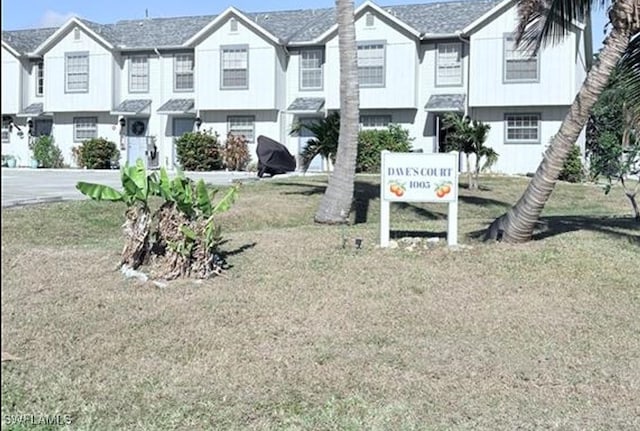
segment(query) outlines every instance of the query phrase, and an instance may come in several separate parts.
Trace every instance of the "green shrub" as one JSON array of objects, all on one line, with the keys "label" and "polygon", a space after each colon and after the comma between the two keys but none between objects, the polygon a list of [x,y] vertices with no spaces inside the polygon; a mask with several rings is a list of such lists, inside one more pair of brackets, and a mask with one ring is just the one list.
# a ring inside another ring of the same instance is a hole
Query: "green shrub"
[{"label": "green shrub", "polygon": [[584,167],[582,163],[580,149],[577,145],[573,145],[572,149],[564,163],[563,168],[559,176],[559,180],[575,183],[584,181],[585,178]]},{"label": "green shrub", "polygon": [[177,160],[182,169],[190,171],[209,171],[222,169],[223,165],[223,152],[216,133],[197,131],[199,132],[189,132],[176,139]]},{"label": "green shrub", "polygon": [[78,148],[72,151],[79,167],[85,167],[89,169],[111,169],[113,163],[119,161],[120,153],[115,143],[102,138],[93,138],[83,142]]},{"label": "green shrub", "polygon": [[54,141],[52,136],[43,135],[30,141],[29,147],[33,154],[33,158],[37,161],[38,167],[49,168],[62,168],[64,161],[60,148],[54,144]]},{"label": "green shrub", "polygon": [[379,172],[380,168],[380,151],[387,150],[394,152],[407,152],[411,150],[411,139],[407,130],[398,125],[390,124],[387,129],[373,130],[365,130],[360,132],[358,138],[358,151],[356,165],[357,172]]},{"label": "green shrub", "polygon": [[246,138],[243,135],[239,136],[234,135],[229,132],[223,150],[224,165],[227,169],[235,171],[240,171],[245,169],[251,158],[249,153],[248,142]]}]

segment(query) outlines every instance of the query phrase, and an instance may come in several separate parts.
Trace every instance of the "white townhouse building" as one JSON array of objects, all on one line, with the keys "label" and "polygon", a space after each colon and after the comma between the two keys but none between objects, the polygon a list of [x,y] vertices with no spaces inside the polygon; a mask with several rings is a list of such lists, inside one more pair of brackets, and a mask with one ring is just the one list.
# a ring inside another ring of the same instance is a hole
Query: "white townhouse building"
[{"label": "white townhouse building", "polygon": [[[18,156],[18,165],[29,165],[28,135],[52,134],[67,163],[73,165],[72,148],[90,137],[104,137],[120,145],[122,162],[142,157],[152,167],[175,167],[175,137],[192,130],[212,130],[224,140],[228,132],[246,135],[254,152],[257,136],[264,135],[283,143],[296,155],[309,137],[289,134],[293,123],[317,120],[339,108],[339,62],[336,18],[334,8],[250,13],[230,7],[219,15],[131,20],[104,25],[74,17],[59,28],[2,31],[2,154]],[[383,127],[393,122],[409,129],[415,150],[440,152],[444,137],[440,117],[447,112],[458,112],[491,124],[488,142],[501,156],[493,171],[508,173],[534,172],[553,134],[557,131],[590,66],[592,55],[590,21],[576,22],[571,35],[562,43],[544,49],[534,56],[514,47],[512,33],[516,25],[515,0],[471,0],[384,7],[367,0],[356,9],[361,127]],[[323,168],[319,159],[311,168]]]}]

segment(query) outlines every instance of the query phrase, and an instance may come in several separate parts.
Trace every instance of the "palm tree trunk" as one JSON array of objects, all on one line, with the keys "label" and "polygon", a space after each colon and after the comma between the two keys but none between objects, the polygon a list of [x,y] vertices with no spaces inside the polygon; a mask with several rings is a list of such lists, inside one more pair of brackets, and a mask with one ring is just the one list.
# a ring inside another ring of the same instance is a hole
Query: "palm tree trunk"
[{"label": "palm tree trunk", "polygon": [[[595,64],[589,72],[558,132],[545,153],[542,161],[526,190],[514,207],[493,222],[487,232],[486,239],[502,239],[508,242],[518,243],[530,240],[540,215],[555,185],[565,160],[587,121],[590,111],[605,87],[611,73],[626,49],[634,32],[628,17],[633,16],[634,4],[637,0],[621,0],[615,3],[610,13],[614,25]],[[616,18],[618,24],[625,22],[628,24],[616,25]]]},{"label": "palm tree trunk", "polygon": [[348,219],[353,200],[359,115],[359,99],[357,57],[353,1],[347,0],[336,0],[339,38],[340,66],[340,104],[341,110],[339,142],[334,169],[329,179],[329,183],[315,216],[315,222],[328,224],[345,223]]}]

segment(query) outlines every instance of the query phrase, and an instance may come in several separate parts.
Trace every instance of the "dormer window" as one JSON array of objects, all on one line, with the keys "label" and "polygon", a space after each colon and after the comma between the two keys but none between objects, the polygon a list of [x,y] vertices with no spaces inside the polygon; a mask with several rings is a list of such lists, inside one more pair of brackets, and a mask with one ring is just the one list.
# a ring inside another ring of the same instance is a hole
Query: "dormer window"
[{"label": "dormer window", "polygon": [[372,27],[374,24],[374,17],[373,13],[369,12],[368,12],[365,17],[365,23],[367,27]]},{"label": "dormer window", "polygon": [[80,29],[76,27],[73,32],[75,41],[79,41],[81,38],[81,33]]},{"label": "dormer window", "polygon": [[230,21],[230,31],[233,32],[237,32],[238,30],[238,23],[236,19],[235,18],[231,18]]}]

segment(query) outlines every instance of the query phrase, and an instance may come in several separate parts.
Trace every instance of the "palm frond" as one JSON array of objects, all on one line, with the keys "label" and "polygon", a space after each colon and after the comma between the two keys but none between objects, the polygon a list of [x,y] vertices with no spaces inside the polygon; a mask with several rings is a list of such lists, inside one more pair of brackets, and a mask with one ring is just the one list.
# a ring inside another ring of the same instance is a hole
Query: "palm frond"
[{"label": "palm frond", "polygon": [[518,0],[517,6],[519,22],[515,32],[516,45],[521,46],[526,50],[535,53],[542,47],[558,44],[570,33],[575,22],[581,22],[589,17],[594,7],[606,7],[611,0]]},{"label": "palm frond", "polygon": [[633,104],[629,107],[640,114],[640,34],[634,37],[630,42],[624,54],[619,63],[617,79],[626,93],[626,100]]}]

